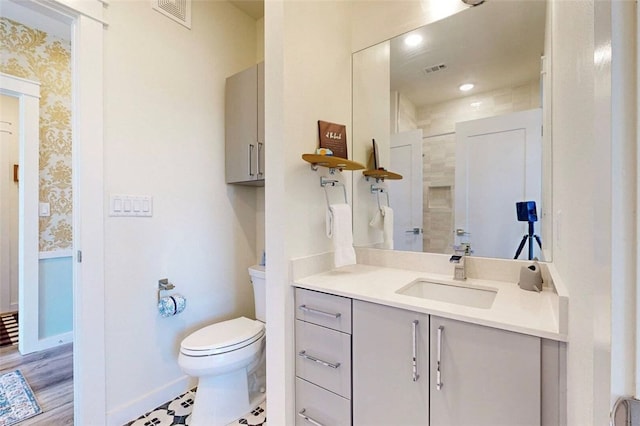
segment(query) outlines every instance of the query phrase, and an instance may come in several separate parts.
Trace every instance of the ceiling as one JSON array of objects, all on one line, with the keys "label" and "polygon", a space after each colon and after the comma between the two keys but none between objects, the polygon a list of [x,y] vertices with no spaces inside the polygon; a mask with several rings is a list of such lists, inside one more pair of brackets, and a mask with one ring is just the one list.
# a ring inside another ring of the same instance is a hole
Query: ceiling
[{"label": "ceiling", "polygon": [[[546,4],[544,0],[534,0],[521,2],[492,0],[413,31],[407,34],[420,33],[423,38],[423,45],[409,49],[404,42],[405,34],[391,40],[391,89],[396,90],[407,96],[416,106],[422,106],[537,80],[540,76],[541,60],[544,50]],[[457,88],[467,81],[476,85],[470,92],[463,93]],[[445,69],[427,74],[424,67],[445,64]]]},{"label": "ceiling", "polygon": [[256,20],[262,18],[264,15],[264,0],[229,0],[231,3]]}]

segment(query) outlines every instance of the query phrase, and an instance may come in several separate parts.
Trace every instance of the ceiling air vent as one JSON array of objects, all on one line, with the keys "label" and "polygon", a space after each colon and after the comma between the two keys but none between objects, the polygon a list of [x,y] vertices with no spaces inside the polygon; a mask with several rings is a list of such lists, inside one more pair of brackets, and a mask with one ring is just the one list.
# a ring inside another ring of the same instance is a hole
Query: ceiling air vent
[{"label": "ceiling air vent", "polygon": [[152,8],[157,11],[173,20],[190,29],[191,29],[191,0],[152,0]]},{"label": "ceiling air vent", "polygon": [[423,69],[424,73],[428,75],[432,73],[446,69],[448,67],[444,64],[438,64],[436,65],[428,66]]}]

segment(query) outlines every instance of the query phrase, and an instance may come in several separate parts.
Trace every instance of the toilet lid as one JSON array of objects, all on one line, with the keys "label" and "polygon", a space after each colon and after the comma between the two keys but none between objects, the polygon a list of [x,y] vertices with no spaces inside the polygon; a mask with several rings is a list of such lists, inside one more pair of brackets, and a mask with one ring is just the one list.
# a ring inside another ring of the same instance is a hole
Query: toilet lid
[{"label": "toilet lid", "polygon": [[260,338],[264,333],[264,324],[259,321],[249,319],[245,317],[240,317],[235,319],[213,324],[196,331],[185,338],[181,344],[181,351],[186,354],[191,355],[207,355],[231,351],[247,345]]}]

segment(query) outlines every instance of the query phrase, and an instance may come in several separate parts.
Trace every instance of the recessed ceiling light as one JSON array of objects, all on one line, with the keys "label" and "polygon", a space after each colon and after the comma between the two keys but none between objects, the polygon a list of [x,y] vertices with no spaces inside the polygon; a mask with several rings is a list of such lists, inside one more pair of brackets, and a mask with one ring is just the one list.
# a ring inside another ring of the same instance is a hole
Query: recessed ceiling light
[{"label": "recessed ceiling light", "polygon": [[407,46],[413,47],[417,46],[421,43],[423,39],[421,35],[417,34],[411,34],[406,37],[404,41]]},{"label": "recessed ceiling light", "polygon": [[459,88],[460,91],[464,91],[465,92],[470,90],[474,88],[474,84],[470,83],[467,83],[460,85]]}]

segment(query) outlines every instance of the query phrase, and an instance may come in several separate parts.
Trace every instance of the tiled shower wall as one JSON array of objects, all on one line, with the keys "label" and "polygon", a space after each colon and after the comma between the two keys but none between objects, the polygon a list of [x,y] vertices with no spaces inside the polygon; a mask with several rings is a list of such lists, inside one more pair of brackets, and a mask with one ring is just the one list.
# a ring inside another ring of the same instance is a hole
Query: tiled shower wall
[{"label": "tiled shower wall", "polygon": [[455,124],[459,122],[502,115],[541,107],[540,82],[536,80],[523,85],[504,88],[437,104],[417,107],[401,94],[397,98],[398,112],[398,123],[392,123],[391,128],[403,131],[419,128],[423,129],[423,250],[427,252],[440,253],[451,253],[454,242],[455,143]]}]

